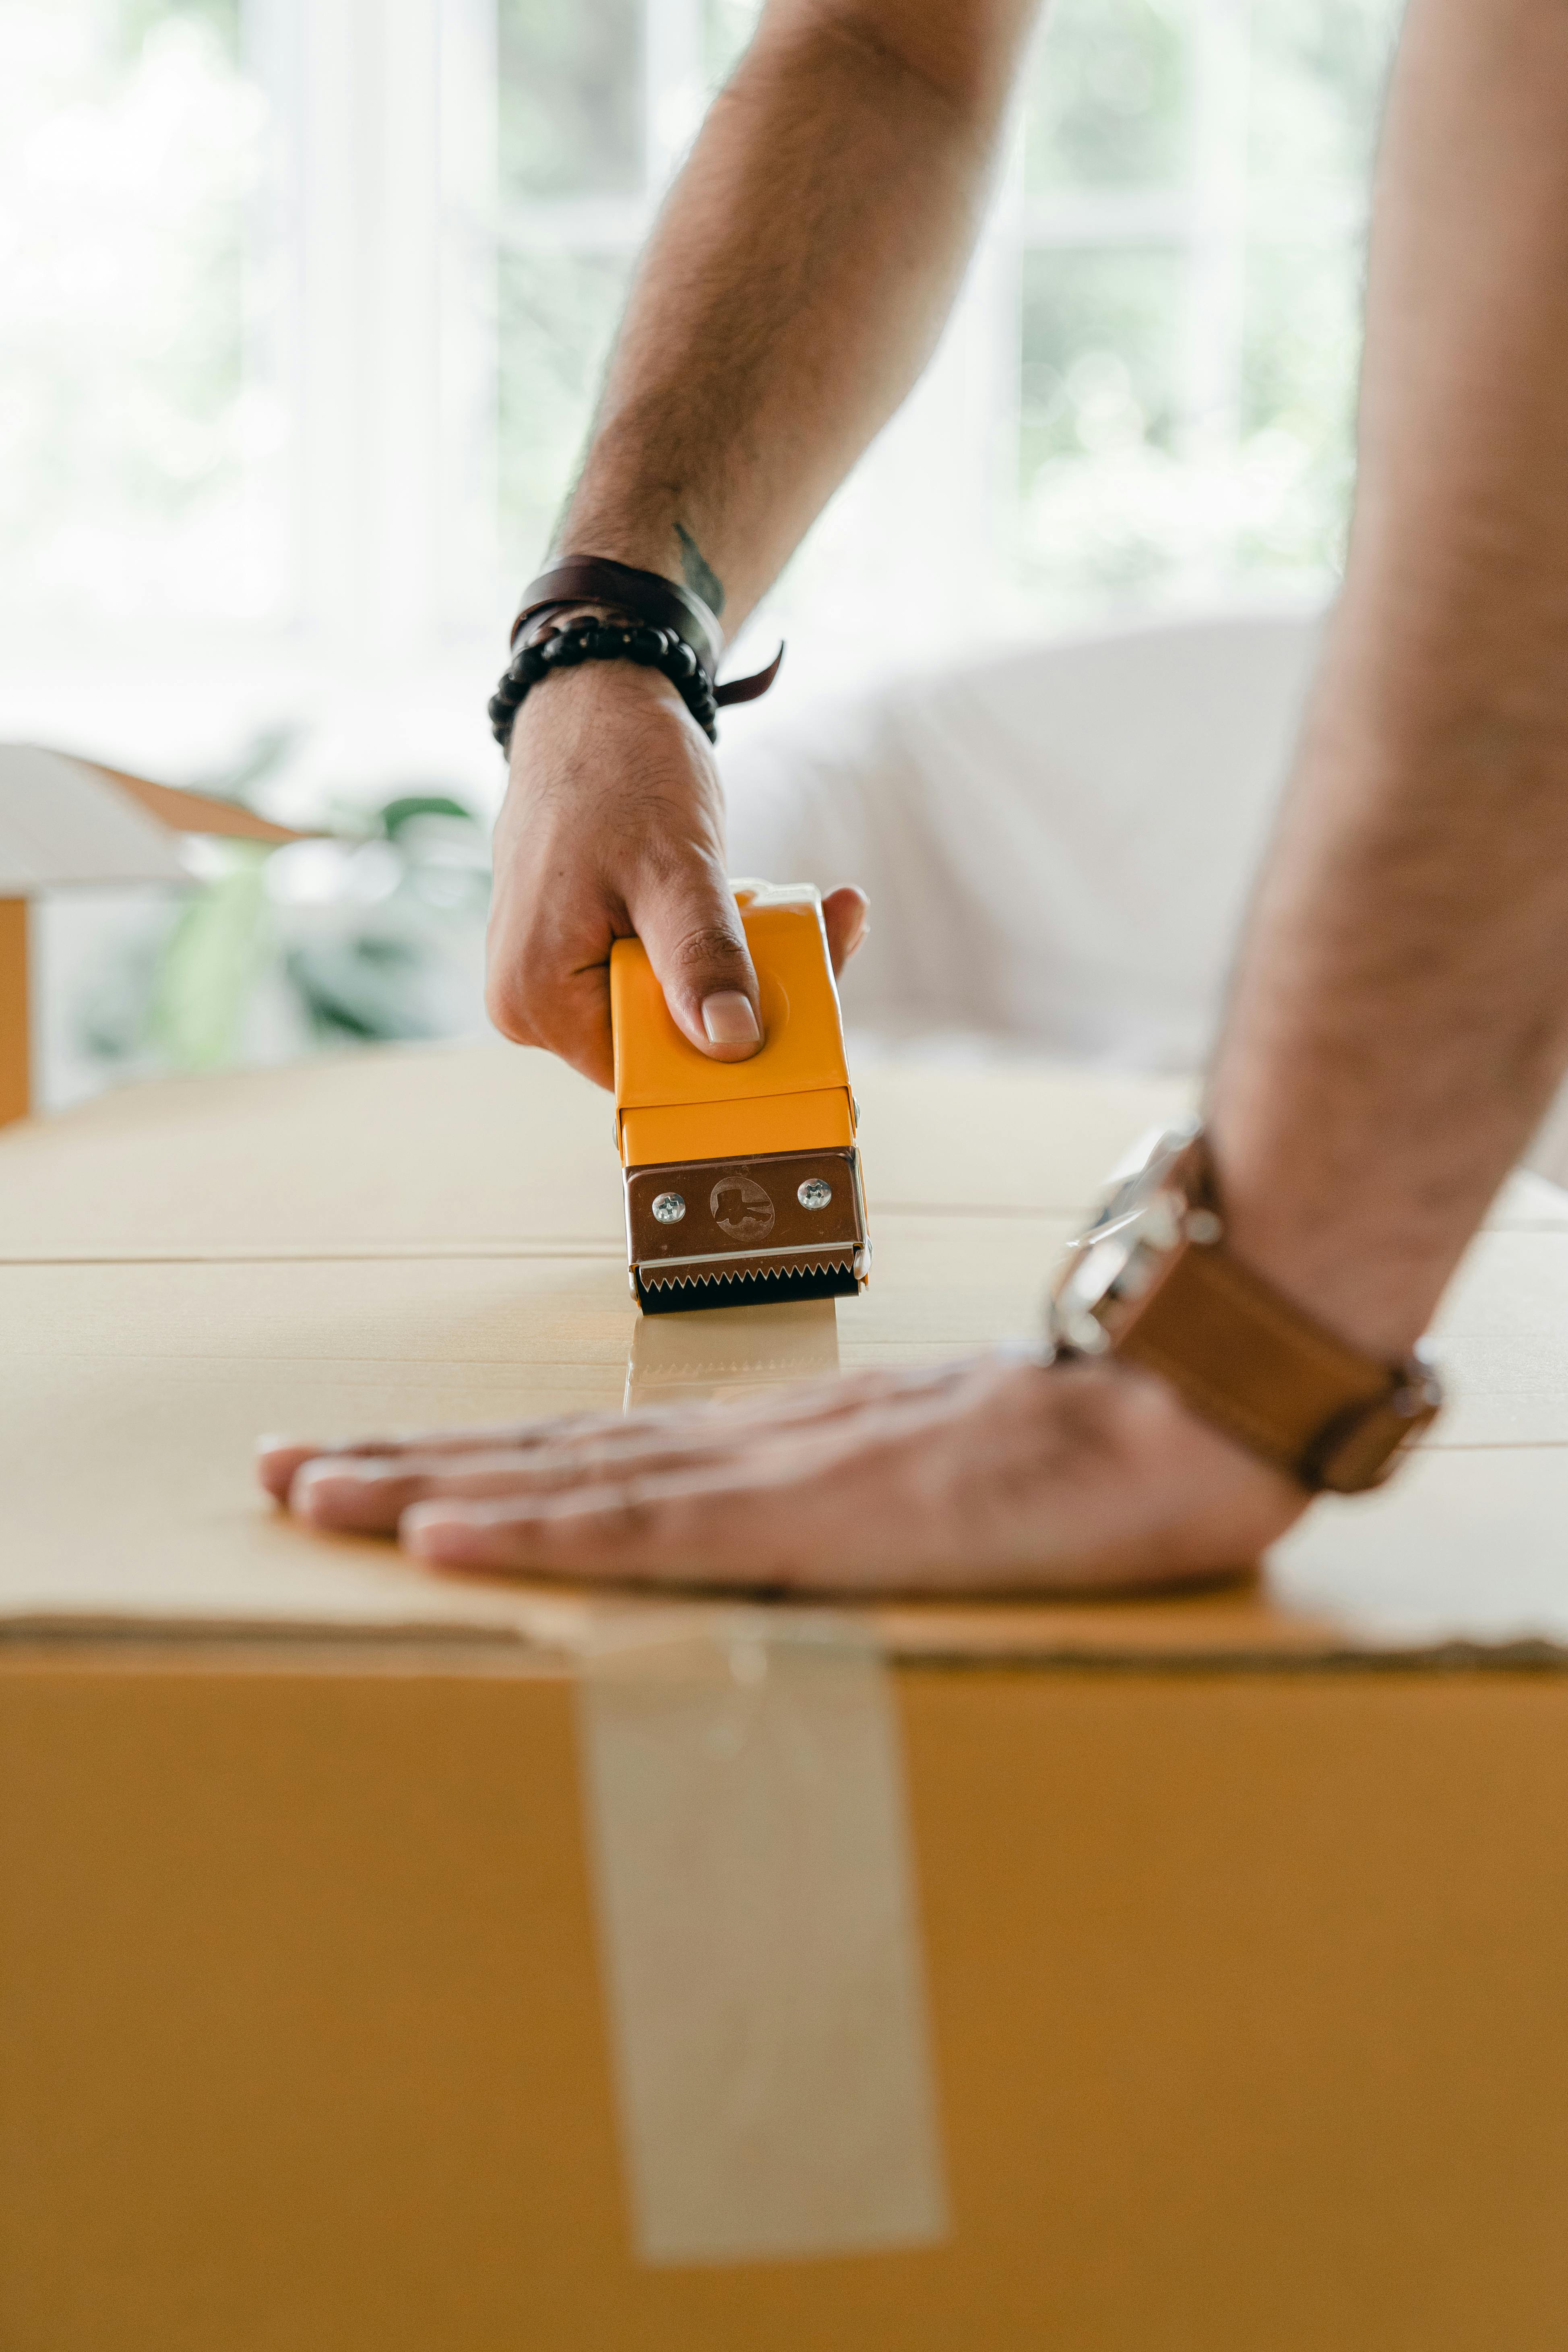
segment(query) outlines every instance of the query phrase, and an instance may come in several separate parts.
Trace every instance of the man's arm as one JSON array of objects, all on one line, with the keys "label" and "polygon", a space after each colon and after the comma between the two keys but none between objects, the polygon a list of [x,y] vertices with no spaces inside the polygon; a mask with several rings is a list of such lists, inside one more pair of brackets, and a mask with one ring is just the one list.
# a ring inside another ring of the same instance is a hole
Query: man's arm
[{"label": "man's arm", "polygon": [[[1038,0],[770,0],[753,43],[712,109],[657,226],[634,282],[581,476],[556,536],[558,548],[589,551],[689,582],[734,633],[849,467],[909,390],[933,347],[974,238],[1016,59]],[[755,1049],[756,984],[726,878],[721,798],[709,746],[658,673],[596,663],[550,679],[518,713],[508,799],[497,829],[489,986],[492,1018],[513,1039],[551,1047],[593,1076],[608,1082],[607,956],[613,937],[633,931],[643,939],[678,1023],[696,1044],[735,1058]],[[839,957],[854,946],[864,902],[847,891],[828,905],[829,934]]]},{"label": "man's arm", "polygon": [[1345,584],[1280,828],[1258,895],[1211,1088],[1212,1120],[1236,1251],[1355,1341],[1390,1354],[1418,1336],[1497,1186],[1523,1149],[1568,1061],[1568,13],[1554,0],[1413,0],[1394,77],[1373,209],[1356,509]]}]

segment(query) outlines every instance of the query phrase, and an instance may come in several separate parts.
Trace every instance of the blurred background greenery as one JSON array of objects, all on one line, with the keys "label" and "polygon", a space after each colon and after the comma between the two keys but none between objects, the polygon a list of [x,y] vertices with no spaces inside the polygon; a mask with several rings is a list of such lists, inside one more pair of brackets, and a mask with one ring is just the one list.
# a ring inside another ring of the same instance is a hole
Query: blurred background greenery
[{"label": "blurred background greenery", "polygon": [[[273,850],[238,840],[191,843],[192,887],[121,896],[115,920],[97,925],[97,950],[80,961],[61,1010],[74,1094],[109,1079],[202,1071],[338,1047],[465,1034],[480,1025],[483,929],[489,893],[489,824],[447,791],[409,785],[374,807],[347,800],[320,808],[321,835]],[[201,779],[201,789],[252,805],[295,748],[289,731],[259,737],[234,770]]]}]

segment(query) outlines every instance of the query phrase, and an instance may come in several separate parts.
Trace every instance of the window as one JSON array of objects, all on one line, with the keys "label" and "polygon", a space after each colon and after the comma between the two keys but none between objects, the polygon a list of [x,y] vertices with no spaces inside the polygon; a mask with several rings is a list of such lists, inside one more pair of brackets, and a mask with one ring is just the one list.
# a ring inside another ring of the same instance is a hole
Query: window
[{"label": "window", "polygon": [[1384,0],[1061,0],[1037,49],[1026,86],[1023,161],[1013,205],[1022,267],[1018,561],[1034,593],[1052,605],[1125,585],[1208,592],[1326,579],[1339,562],[1351,482],[1362,254],[1373,143],[1397,9]]},{"label": "window", "polygon": [[[449,793],[483,809],[501,782],[484,714],[517,590],[536,565],[571,475],[628,273],[666,184],[758,16],[753,0],[6,0],[0,36],[0,729],[194,782],[266,770],[271,807],[310,823],[350,800],[382,811],[386,839],[355,862],[343,906],[318,908],[323,876],[298,858],[269,917],[250,873],[185,923],[172,907],[128,909],[108,961],[89,906],[53,910],[54,1011],[78,1062],[61,1094],[167,1055],[186,1009],[201,1032],[174,1059],[298,1050],[304,973],[310,1022],[364,1034],[478,1019],[478,901],[438,813]],[[788,630],[792,683],[858,682],[917,652],[1082,622],[1116,606],[1321,593],[1337,566],[1348,500],[1368,169],[1396,0],[1055,0],[1026,71],[995,200],[949,331],[923,382],[813,532],[751,633]],[[235,982],[216,1044],[209,970],[218,948]]]},{"label": "window", "polygon": [[[911,580],[932,631],[1001,620],[1015,627],[1079,620],[1125,600],[1233,599],[1321,590],[1338,568],[1351,485],[1362,257],[1373,139],[1398,13],[1394,0],[1056,0],[1029,60],[1007,170],[953,326],[927,380],[826,520],[775,598],[795,630],[847,635],[857,660],[909,633]],[[500,353],[503,548],[515,578],[531,569],[566,485],[627,272],[663,178],[710,89],[742,46],[757,12],[742,0],[612,0],[565,32],[539,0],[500,0],[503,149],[520,159],[504,183]]]},{"label": "window", "polygon": [[[0,690],[0,722],[187,769],[262,723],[310,721],[305,763],[344,782],[395,761],[495,785],[481,713],[511,596],[535,563],[569,478],[633,257],[707,102],[755,24],[754,0],[11,0],[0,25],[0,172],[16,234],[0,264],[0,602],[18,659]],[[1123,602],[1272,593],[1331,576],[1346,515],[1367,173],[1395,0],[1057,0],[1029,62],[1001,188],[949,334],[925,381],[815,533],[774,597],[804,661],[836,642],[857,668],[919,632],[1058,625]]]},{"label": "window", "polygon": [[11,223],[0,312],[0,598],[8,616],[47,614],[59,628],[153,613],[173,624],[217,608],[240,620],[267,610],[277,595],[278,538],[257,495],[274,415],[252,380],[245,276],[247,210],[258,183],[263,111],[240,67],[240,0],[7,0],[0,75],[0,215]]}]

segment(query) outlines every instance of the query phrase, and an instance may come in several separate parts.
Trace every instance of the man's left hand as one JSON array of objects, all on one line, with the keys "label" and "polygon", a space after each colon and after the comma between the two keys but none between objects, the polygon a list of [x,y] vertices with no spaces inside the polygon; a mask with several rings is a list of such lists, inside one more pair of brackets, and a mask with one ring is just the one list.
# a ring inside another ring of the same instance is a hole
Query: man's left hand
[{"label": "man's left hand", "polygon": [[849,1376],[722,1404],[651,1409],[326,1447],[268,1439],[259,1452],[262,1484],[303,1523],[323,1530],[395,1535],[412,1556],[440,1570],[580,1580],[860,1594],[1066,1591],[1179,1583],[1250,1566],[1306,1507],[1302,1491],[1192,1413],[1157,1377],[1115,1363],[1054,1364],[999,1351],[929,1369]]}]

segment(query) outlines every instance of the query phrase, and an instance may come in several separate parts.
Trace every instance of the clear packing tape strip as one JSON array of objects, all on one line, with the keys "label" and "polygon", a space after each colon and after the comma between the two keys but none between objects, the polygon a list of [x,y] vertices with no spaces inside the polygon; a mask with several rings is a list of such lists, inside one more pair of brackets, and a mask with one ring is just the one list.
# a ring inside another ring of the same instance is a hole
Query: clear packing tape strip
[{"label": "clear packing tape strip", "polygon": [[649,2263],[713,2263],[831,2255],[936,2243],[946,2234],[946,2200],[897,1719],[886,1671],[871,1642],[834,1619],[740,1609],[706,1613],[630,1612],[602,1626],[582,1662],[579,1722],[600,1943],[636,2250]]}]

